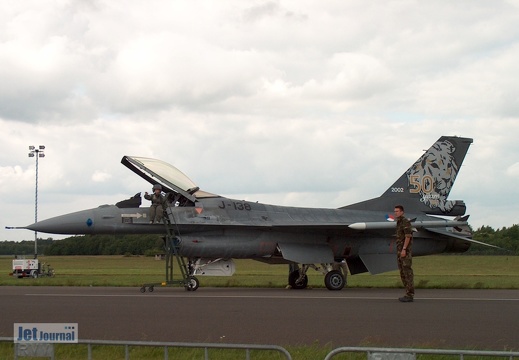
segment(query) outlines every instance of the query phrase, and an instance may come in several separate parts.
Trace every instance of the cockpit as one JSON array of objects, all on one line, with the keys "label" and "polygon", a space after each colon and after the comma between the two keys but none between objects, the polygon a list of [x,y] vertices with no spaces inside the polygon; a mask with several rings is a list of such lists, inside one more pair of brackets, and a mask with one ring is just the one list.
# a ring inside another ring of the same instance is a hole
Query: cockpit
[{"label": "cockpit", "polygon": [[[163,161],[151,158],[128,156],[124,156],[120,162],[141,177],[152,184],[161,184],[163,192],[167,193],[167,198],[170,203],[179,206],[194,206],[198,198],[217,197],[217,195],[203,191],[188,177],[174,166]],[[140,192],[133,197],[115,204],[119,207],[139,207],[141,200]]]}]

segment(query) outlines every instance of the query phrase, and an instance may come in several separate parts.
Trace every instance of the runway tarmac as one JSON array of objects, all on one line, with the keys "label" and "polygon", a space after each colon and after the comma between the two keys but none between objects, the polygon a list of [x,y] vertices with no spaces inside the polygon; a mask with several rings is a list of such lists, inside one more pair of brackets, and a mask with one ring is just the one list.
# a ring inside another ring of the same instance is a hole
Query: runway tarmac
[{"label": "runway tarmac", "polygon": [[401,303],[396,299],[403,294],[400,289],[345,289],[336,292],[323,289],[300,290],[232,288],[200,288],[194,292],[188,292],[181,288],[156,288],[153,293],[140,293],[139,288],[93,287],[76,287],[2,286],[0,290],[0,337],[13,337],[13,323],[69,322],[78,323],[79,339],[243,343],[270,344],[284,346],[316,343],[323,345],[330,343],[334,346],[430,347],[435,348],[495,350],[519,350],[519,290],[418,290],[414,303]]}]

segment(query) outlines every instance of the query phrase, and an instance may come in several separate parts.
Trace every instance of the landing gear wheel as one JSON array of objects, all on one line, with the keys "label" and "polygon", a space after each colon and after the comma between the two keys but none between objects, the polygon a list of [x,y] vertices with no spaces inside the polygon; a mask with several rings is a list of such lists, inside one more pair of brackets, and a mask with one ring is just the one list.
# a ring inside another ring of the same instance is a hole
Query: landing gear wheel
[{"label": "landing gear wheel", "polygon": [[190,276],[188,279],[186,286],[185,284],[185,289],[188,291],[195,291],[198,289],[199,285],[199,280],[194,276]]},{"label": "landing gear wheel", "polygon": [[304,289],[307,287],[308,283],[308,279],[307,275],[304,275],[303,279],[301,281],[297,282],[300,276],[299,273],[299,269],[295,271],[291,272],[289,276],[289,285],[290,285],[292,289]]},{"label": "landing gear wheel", "polygon": [[334,270],[328,272],[325,276],[325,285],[328,290],[340,290],[344,287],[346,283],[345,279],[343,275],[340,271]]}]

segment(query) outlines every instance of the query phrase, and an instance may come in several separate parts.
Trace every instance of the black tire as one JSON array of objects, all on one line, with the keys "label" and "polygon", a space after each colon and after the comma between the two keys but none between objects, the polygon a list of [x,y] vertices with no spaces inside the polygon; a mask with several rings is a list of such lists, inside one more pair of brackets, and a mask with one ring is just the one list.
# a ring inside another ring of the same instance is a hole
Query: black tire
[{"label": "black tire", "polygon": [[340,290],[345,286],[346,282],[345,278],[341,272],[336,270],[333,270],[328,272],[325,276],[325,285],[328,290]]},{"label": "black tire", "polygon": [[143,293],[147,292],[146,291],[146,289],[144,286],[140,288],[140,292]]},{"label": "black tire", "polygon": [[198,288],[200,284],[198,279],[194,276],[190,276],[186,285],[185,284],[185,289],[188,291],[196,291]]},{"label": "black tire", "polygon": [[292,289],[294,289],[298,290],[307,288],[308,283],[308,279],[307,275],[304,275],[304,277],[298,284],[297,281],[299,277],[299,270],[294,270],[296,271],[291,272],[289,276],[289,285],[290,285]]}]

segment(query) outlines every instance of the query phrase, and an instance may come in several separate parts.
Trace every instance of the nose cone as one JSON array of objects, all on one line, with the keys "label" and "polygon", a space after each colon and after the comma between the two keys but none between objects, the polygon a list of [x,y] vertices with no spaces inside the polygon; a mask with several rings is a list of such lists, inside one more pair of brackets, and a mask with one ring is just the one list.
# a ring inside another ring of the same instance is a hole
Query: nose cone
[{"label": "nose cone", "polygon": [[94,213],[93,209],[90,209],[59,216],[45,220],[26,226],[26,229],[41,232],[55,234],[68,234],[72,235],[77,234],[91,234],[94,230]]}]

